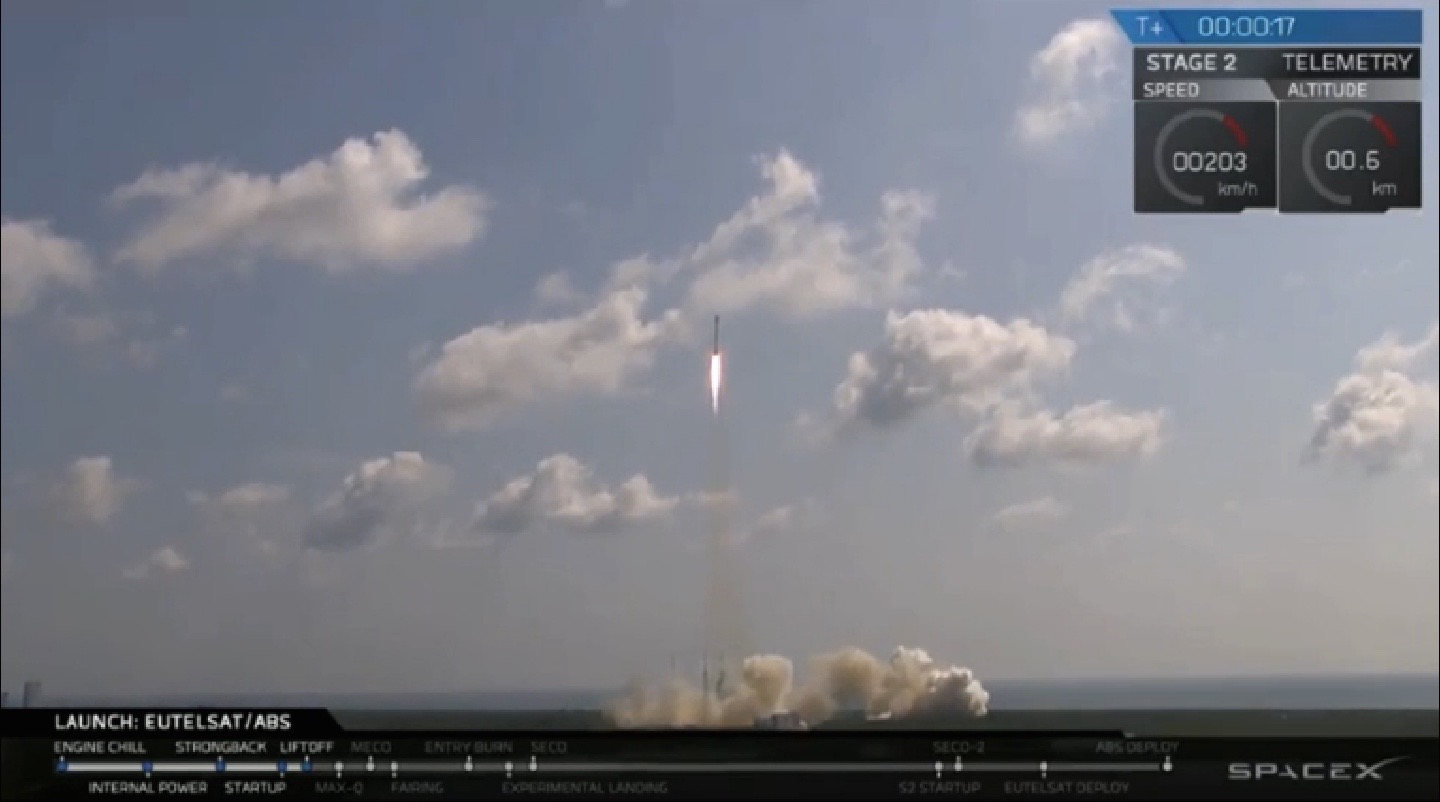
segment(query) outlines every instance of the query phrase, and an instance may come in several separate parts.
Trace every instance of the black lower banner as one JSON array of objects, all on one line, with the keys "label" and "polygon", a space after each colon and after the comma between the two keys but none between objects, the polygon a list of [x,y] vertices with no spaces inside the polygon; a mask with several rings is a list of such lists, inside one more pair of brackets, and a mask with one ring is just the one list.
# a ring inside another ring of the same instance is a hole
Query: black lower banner
[{"label": "black lower banner", "polygon": [[325,711],[97,710],[6,710],[0,782],[5,799],[166,797],[235,798],[473,799],[660,798],[683,800],[783,799],[808,800],[923,798],[1006,799],[1226,799],[1433,800],[1440,796],[1436,737],[1163,738],[1102,731],[999,732],[976,729],[658,730],[503,731],[423,728],[425,716],[416,714],[416,727],[383,730],[345,725]]}]

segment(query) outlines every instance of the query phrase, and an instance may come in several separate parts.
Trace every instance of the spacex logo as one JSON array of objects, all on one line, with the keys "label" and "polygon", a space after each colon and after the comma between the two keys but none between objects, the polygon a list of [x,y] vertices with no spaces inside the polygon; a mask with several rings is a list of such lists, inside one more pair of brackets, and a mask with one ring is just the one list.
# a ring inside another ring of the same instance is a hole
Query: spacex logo
[{"label": "spacex logo", "polygon": [[1382,772],[1385,768],[1408,758],[1408,756],[1397,756],[1374,763],[1346,762],[1310,762],[1300,763],[1252,762],[1230,763],[1228,769],[1228,779],[1232,781],[1260,781],[1277,780],[1300,781],[1379,781],[1384,779]]}]

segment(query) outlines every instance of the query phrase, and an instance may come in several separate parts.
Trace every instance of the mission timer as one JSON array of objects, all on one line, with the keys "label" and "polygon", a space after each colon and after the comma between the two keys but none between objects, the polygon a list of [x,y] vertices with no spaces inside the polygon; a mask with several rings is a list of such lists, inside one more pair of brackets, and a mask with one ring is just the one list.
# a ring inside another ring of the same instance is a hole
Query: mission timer
[{"label": "mission timer", "polygon": [[1281,105],[1283,140],[1281,167],[1281,212],[1383,212],[1396,208],[1421,208],[1421,104],[1411,102],[1390,103],[1298,103]]},{"label": "mission timer", "polygon": [[1276,131],[1276,105],[1272,102],[1206,102],[1190,104],[1166,103],[1135,103],[1135,211],[1142,213],[1236,213],[1252,208],[1275,208],[1277,195],[1275,153]]}]

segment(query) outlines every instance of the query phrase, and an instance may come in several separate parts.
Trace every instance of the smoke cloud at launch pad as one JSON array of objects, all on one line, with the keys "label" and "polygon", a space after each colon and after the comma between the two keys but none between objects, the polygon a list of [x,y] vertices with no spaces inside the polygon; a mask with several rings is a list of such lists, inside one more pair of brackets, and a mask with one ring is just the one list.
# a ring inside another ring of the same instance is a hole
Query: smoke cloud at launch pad
[{"label": "smoke cloud at launch pad", "polygon": [[[819,724],[841,710],[862,710],[869,716],[886,717],[938,710],[983,717],[988,711],[989,696],[969,668],[939,665],[924,650],[898,647],[886,662],[855,646],[814,658],[805,681],[797,685],[792,660],[772,653],[752,655],[738,664],[738,681],[727,688],[720,674],[711,686],[708,661],[699,684],[674,676],[660,687],[638,683],[608,710],[614,724],[620,727],[751,727],[759,719],[781,712],[795,712],[808,724]],[[748,654],[749,628],[740,590],[743,584],[734,543],[730,535],[729,497],[731,492],[722,403],[725,389],[725,360],[720,345],[720,321],[717,315],[708,376],[711,412],[710,497],[721,502],[711,504],[706,554],[705,654]],[[722,674],[728,667],[722,662],[715,667]]]},{"label": "smoke cloud at launch pad", "polygon": [[814,658],[805,680],[796,685],[794,666],[789,658],[777,655],[754,655],[742,661],[738,680],[731,689],[704,687],[679,677],[657,687],[639,682],[608,710],[615,726],[626,728],[682,727],[752,727],[756,720],[785,710],[796,713],[810,725],[821,723],[841,711],[862,711],[873,717],[897,717],[915,713],[943,711],[978,717],[988,714],[989,695],[969,668],[939,665],[922,649],[899,647],[886,662],[855,646]]}]

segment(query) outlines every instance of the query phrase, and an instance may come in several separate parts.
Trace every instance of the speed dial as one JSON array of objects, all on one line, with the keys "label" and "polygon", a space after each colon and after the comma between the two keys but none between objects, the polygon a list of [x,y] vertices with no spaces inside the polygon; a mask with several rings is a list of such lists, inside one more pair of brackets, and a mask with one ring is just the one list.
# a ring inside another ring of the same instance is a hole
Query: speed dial
[{"label": "speed dial", "polygon": [[1273,103],[1226,103],[1186,105],[1154,103],[1136,105],[1135,199],[1137,212],[1238,212],[1248,208],[1274,208],[1276,195],[1274,154],[1275,132],[1275,112]]},{"label": "speed dial", "polygon": [[1418,103],[1381,103],[1350,105],[1294,103],[1284,109],[1285,154],[1282,163],[1282,210],[1293,212],[1381,212],[1394,208],[1418,208],[1420,204],[1420,151]]}]

